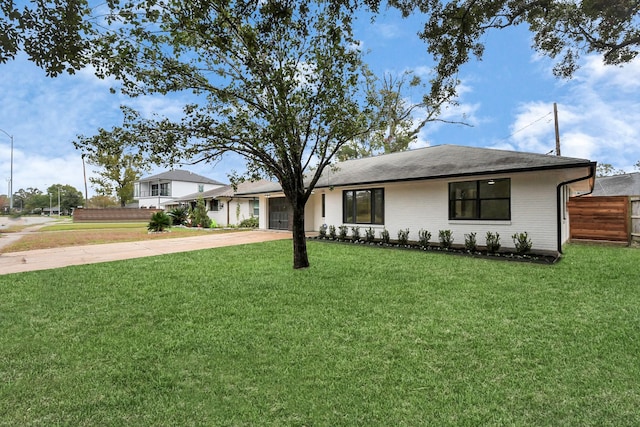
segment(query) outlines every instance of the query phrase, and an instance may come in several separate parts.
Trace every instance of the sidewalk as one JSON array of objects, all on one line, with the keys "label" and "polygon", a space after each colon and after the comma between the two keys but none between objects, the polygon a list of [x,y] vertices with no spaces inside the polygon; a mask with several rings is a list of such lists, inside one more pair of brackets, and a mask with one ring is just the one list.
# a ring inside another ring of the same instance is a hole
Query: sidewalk
[{"label": "sidewalk", "polygon": [[243,231],[235,233],[213,234],[202,236],[118,243],[102,244],[16,252],[0,254],[0,275],[7,274],[64,267],[68,266],[121,260],[220,247],[278,240],[291,239],[291,232],[261,231]]}]

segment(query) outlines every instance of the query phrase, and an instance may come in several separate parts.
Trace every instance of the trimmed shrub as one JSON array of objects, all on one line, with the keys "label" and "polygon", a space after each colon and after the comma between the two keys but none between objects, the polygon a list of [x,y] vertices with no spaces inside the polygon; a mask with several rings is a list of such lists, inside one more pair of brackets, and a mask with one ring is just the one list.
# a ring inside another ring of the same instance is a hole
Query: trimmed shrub
[{"label": "trimmed shrub", "polygon": [[385,227],[380,233],[382,243],[387,244],[390,242],[390,236],[389,232]]},{"label": "trimmed shrub", "polygon": [[244,219],[239,223],[239,227],[244,228],[258,228],[259,226],[259,219],[256,217],[249,217],[251,218]]},{"label": "trimmed shrub", "polygon": [[370,226],[369,228],[365,230],[365,241],[368,242],[373,242],[373,241],[375,238],[375,232]]},{"label": "trimmed shrub", "polygon": [[348,228],[346,225],[342,225],[340,226],[339,227],[338,238],[342,240],[345,240],[347,236],[348,232]]},{"label": "trimmed shrub", "polygon": [[420,246],[424,247],[428,247],[430,239],[431,239],[431,234],[428,230],[420,229],[418,233],[418,239]]},{"label": "trimmed shrub", "polygon": [[356,226],[352,227],[352,238],[354,241],[358,241],[360,238],[360,228],[359,226]]},{"label": "trimmed shrub", "polygon": [[404,246],[408,244],[409,229],[408,228],[403,230],[402,229],[398,231],[397,235],[398,237],[398,244]]},{"label": "trimmed shrub", "polygon": [[499,250],[501,246],[500,241],[500,237],[499,233],[496,232],[495,234],[491,232],[487,232],[486,235],[486,247],[488,252],[491,253],[495,253]]},{"label": "trimmed shrub", "polygon": [[204,228],[209,228],[211,224],[211,219],[207,216],[207,211],[204,200],[202,198],[198,198],[195,208],[190,212],[191,220],[191,225]]},{"label": "trimmed shrub", "polygon": [[470,252],[475,252],[477,248],[476,234],[477,233],[474,232],[467,234],[464,235],[465,241],[465,249]]},{"label": "trimmed shrub", "polygon": [[529,237],[526,231],[522,233],[516,233],[512,235],[512,237],[515,247],[517,253],[521,255],[525,254],[530,251],[532,247],[532,243]]},{"label": "trimmed shrub", "polygon": [[335,240],[337,236],[336,235],[336,230],[335,226],[331,225],[328,228],[329,233],[329,237],[334,240]]},{"label": "trimmed shrub", "polygon": [[454,240],[453,235],[451,230],[439,230],[439,238],[440,246],[445,249],[450,249]]}]

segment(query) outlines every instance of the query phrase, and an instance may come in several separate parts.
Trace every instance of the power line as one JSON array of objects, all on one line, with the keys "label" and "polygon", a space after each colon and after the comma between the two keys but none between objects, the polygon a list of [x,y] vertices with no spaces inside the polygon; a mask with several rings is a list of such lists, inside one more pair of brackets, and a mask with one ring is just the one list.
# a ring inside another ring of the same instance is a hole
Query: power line
[{"label": "power line", "polygon": [[547,117],[553,114],[553,112],[550,112],[545,115],[539,118],[525,126],[515,131],[509,135],[501,139],[501,142],[510,138],[514,135],[528,128],[541,121]]}]

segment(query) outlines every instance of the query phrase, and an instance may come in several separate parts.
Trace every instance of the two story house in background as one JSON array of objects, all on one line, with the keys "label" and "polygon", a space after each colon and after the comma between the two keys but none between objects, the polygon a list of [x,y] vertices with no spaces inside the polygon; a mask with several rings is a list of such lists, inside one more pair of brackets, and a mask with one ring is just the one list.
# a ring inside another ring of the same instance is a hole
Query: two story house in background
[{"label": "two story house in background", "polygon": [[[173,170],[142,178],[134,183],[134,198],[138,203],[139,208],[158,208],[167,211],[180,206],[195,207],[199,198],[204,201],[208,215],[217,225],[222,227],[240,224],[243,220],[259,216],[259,202],[257,196],[238,197],[231,186],[203,176],[184,170]],[[247,182],[239,185],[238,189],[245,192],[251,192],[251,188],[265,184],[261,181],[256,183]]]},{"label": "two story house in background", "polygon": [[220,188],[225,187],[225,184],[209,178],[184,170],[172,170],[154,175],[142,178],[134,183],[134,200],[136,200],[140,208],[155,208],[164,209],[169,205],[176,204],[172,202],[178,198],[197,193],[202,193]]}]

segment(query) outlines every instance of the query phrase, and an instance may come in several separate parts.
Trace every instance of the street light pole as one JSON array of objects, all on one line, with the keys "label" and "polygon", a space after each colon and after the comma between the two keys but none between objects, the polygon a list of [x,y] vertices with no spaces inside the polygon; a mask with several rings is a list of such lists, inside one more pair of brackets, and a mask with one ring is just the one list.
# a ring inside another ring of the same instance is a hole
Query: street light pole
[{"label": "street light pole", "polygon": [[10,205],[9,207],[10,213],[13,209],[13,136],[1,129],[0,130],[0,131],[9,137],[11,142],[10,161],[10,169],[9,190]]}]

